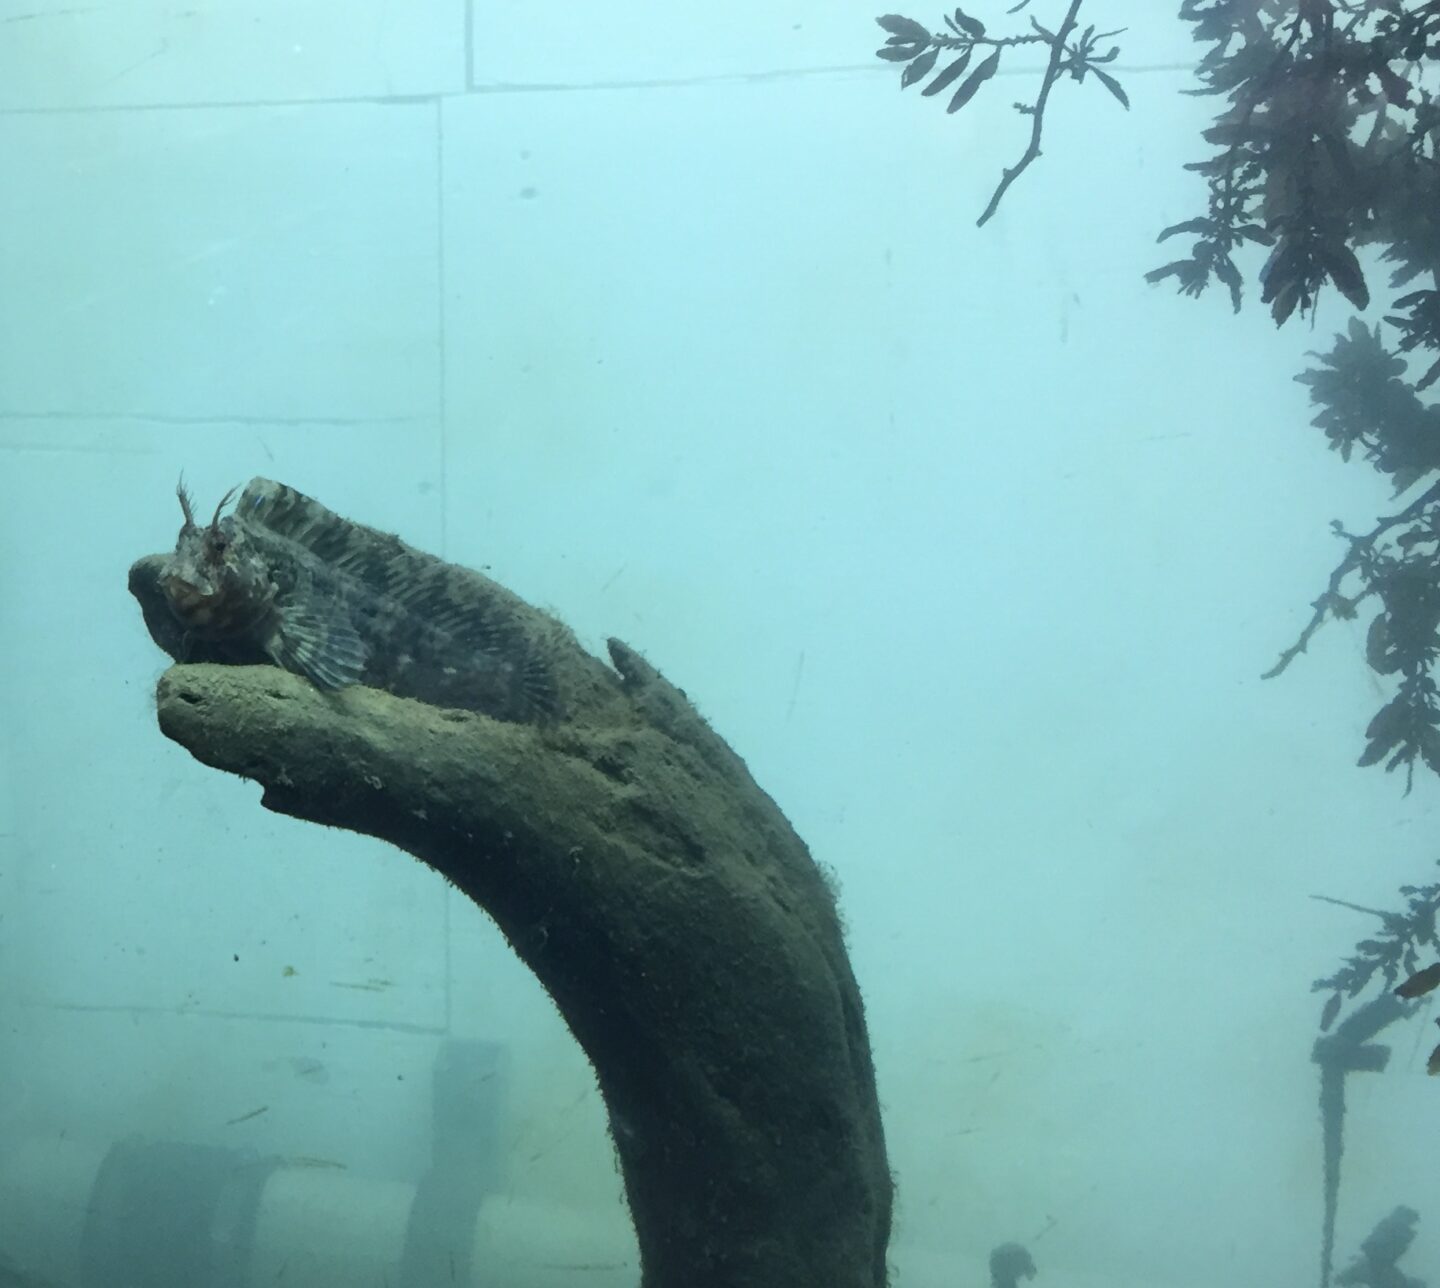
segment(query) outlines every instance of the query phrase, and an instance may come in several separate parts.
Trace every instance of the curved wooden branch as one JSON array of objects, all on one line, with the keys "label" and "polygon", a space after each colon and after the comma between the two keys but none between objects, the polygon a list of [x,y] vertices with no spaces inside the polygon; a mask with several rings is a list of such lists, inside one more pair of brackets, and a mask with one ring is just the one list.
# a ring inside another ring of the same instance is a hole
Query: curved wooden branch
[{"label": "curved wooden branch", "polygon": [[[607,1107],[641,1252],[644,1288],[882,1288],[891,1212],[891,1186],[860,995],[846,955],[832,891],[780,811],[679,692],[623,643],[611,641],[612,672],[563,634],[554,651],[568,718],[551,726],[508,723],[470,712],[444,710],[358,686],[330,695],[275,667],[191,662],[166,671],[157,690],[160,728],[203,763],[259,781],[267,809],[383,838],[431,865],[484,908],[544,985],[592,1062]],[[172,650],[151,559],[132,568],[131,585],[161,646]]]}]

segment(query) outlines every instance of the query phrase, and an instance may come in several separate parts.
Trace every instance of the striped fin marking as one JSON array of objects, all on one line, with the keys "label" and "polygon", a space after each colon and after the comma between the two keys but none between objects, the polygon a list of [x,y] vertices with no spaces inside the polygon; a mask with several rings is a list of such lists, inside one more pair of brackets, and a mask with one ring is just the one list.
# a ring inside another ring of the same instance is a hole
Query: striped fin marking
[{"label": "striped fin marking", "polygon": [[286,485],[257,477],[247,486],[236,507],[241,518],[301,547],[335,573],[355,580],[373,595],[392,604],[463,647],[491,654],[502,654],[516,663],[519,693],[534,715],[543,718],[559,714],[559,700],[551,668],[542,651],[491,607],[474,599],[475,585],[464,571],[407,547],[397,537],[354,524]]},{"label": "striped fin marking", "polygon": [[377,598],[386,600],[467,647],[494,654],[514,645],[501,619],[488,607],[456,592],[455,582],[471,589],[462,572],[433,557],[409,549],[395,536],[356,525],[285,484],[257,478],[247,486],[236,508],[241,517],[306,550],[335,573],[355,580]]},{"label": "striped fin marking", "polygon": [[303,604],[282,601],[277,604],[277,623],[265,644],[267,653],[283,668],[306,677],[320,690],[334,690],[358,683],[364,673],[367,657],[365,646],[351,624],[342,618],[325,618]]}]

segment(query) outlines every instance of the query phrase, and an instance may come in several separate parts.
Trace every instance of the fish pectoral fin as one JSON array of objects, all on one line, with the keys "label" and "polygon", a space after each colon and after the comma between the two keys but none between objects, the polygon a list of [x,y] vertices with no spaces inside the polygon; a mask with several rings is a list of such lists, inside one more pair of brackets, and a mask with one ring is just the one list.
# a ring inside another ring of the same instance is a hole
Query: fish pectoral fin
[{"label": "fish pectoral fin", "polygon": [[275,626],[266,645],[266,652],[276,664],[287,670],[305,677],[321,690],[334,690],[359,682],[364,670],[367,658],[365,646],[349,621],[342,617],[323,617],[312,610],[289,605],[280,607]]}]

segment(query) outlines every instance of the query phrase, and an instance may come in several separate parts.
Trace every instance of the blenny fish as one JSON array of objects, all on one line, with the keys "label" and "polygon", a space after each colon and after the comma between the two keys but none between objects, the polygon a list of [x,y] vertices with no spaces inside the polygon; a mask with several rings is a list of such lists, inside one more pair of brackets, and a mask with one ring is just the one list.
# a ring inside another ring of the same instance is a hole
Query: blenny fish
[{"label": "blenny fish", "polygon": [[175,549],[160,569],[159,583],[168,607],[189,639],[206,642],[206,651],[235,662],[268,661],[329,691],[360,683],[437,706],[467,709],[514,721],[538,721],[557,715],[557,692],[543,647],[521,623],[506,591],[481,576],[414,550],[396,537],[350,522],[287,485],[256,477],[242,490],[231,514],[223,513],[235,490],[223,496],[208,524],[198,523],[184,481],[176,488],[184,520]]}]

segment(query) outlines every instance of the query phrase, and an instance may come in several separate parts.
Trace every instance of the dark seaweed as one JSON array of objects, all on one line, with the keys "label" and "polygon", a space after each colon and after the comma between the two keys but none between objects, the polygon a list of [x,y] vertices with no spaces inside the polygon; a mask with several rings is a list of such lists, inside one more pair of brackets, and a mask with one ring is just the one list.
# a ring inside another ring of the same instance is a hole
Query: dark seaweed
[{"label": "dark seaweed", "polygon": [[[1357,763],[1404,770],[1408,791],[1417,765],[1440,775],[1440,692],[1435,673],[1440,656],[1440,410],[1431,396],[1440,378],[1440,106],[1431,90],[1440,58],[1440,0],[1182,0],[1178,14],[1204,49],[1194,93],[1222,98],[1225,104],[1202,136],[1210,154],[1187,165],[1206,185],[1204,210],[1160,231],[1159,241],[1189,237],[1189,252],[1156,267],[1146,277],[1196,297],[1218,282],[1237,311],[1250,281],[1277,324],[1309,316],[1327,289],[1357,312],[1368,309],[1378,288],[1389,291],[1383,319],[1368,326],[1355,318],[1297,379],[1308,387],[1318,430],[1345,461],[1358,456],[1387,477],[1404,506],[1357,531],[1332,523],[1346,547],[1294,643],[1284,650],[1266,677],[1283,672],[1326,621],[1370,615],[1367,661],[1393,688],[1370,722]],[[877,19],[889,35],[878,56],[903,65],[901,87],[924,83],[925,97],[950,91],[949,111],[965,107],[994,76],[1006,52],[1021,45],[1048,45],[1049,57],[1036,98],[1015,108],[1033,119],[1030,145],[1015,166],[1007,168],[980,222],[989,218],[1012,182],[1038,157],[1048,95],[1062,76],[1095,80],[1128,107],[1123,87],[1104,68],[1119,52],[1100,45],[1117,33],[1079,27],[1082,0],[1055,0],[1060,19],[1053,29],[1029,14],[1029,29],[998,35],[962,8],[951,12],[938,32],[897,13]],[[1373,280],[1389,271],[1384,289]]]},{"label": "dark seaweed", "polygon": [[[1119,57],[1118,45],[1100,52],[1100,45],[1124,29],[1096,33],[1092,25],[1077,34],[1078,14],[1084,0],[1069,0],[1068,9],[1053,32],[1031,16],[1028,31],[1002,36],[990,35],[985,24],[959,7],[943,17],[945,30],[932,31],[916,20],[896,14],[881,15],[876,21],[890,34],[876,56],[888,61],[905,64],[901,76],[902,90],[927,78],[944,58],[944,64],[920,93],[930,98],[954,87],[945,109],[951,114],[966,106],[998,71],[1005,51],[1029,45],[1048,45],[1049,57],[1034,101],[1014,104],[1015,111],[1032,119],[1029,144],[1017,163],[1003,171],[1002,178],[977,223],[982,226],[991,218],[1010,185],[1039,157],[1046,110],[1052,89],[1063,75],[1081,83],[1090,76],[1128,109],[1130,100],[1118,80],[1100,66]],[[1008,12],[1013,14],[1027,7],[1030,0],[1022,0]],[[974,55],[983,51],[978,63]]]},{"label": "dark seaweed", "polygon": [[1190,253],[1147,274],[1193,296],[1218,280],[1238,310],[1244,282],[1239,256],[1257,246],[1265,249],[1254,275],[1276,324],[1313,313],[1321,291],[1330,286],[1356,311],[1367,309],[1378,265],[1388,264],[1392,298],[1382,326],[1353,321],[1298,379],[1309,388],[1315,425],[1344,460],[1357,454],[1390,478],[1396,496],[1430,480],[1407,504],[1359,533],[1331,524],[1347,546],[1299,636],[1265,675],[1278,675],[1301,653],[1324,621],[1353,619],[1372,601],[1366,661],[1395,688],[1369,724],[1358,764],[1405,770],[1408,791],[1417,763],[1440,774],[1440,701],[1434,673],[1440,642],[1440,410],[1424,396],[1440,373],[1440,168],[1436,151],[1440,112],[1426,84],[1440,55],[1440,3],[1382,0],[1361,4],[1327,0],[1282,5],[1266,0],[1184,0],[1180,13],[1208,49],[1200,64],[1201,94],[1223,96],[1229,103],[1203,137],[1216,151],[1187,167],[1205,179],[1209,196],[1206,213],[1162,231],[1161,240],[1184,233],[1193,237]]}]

